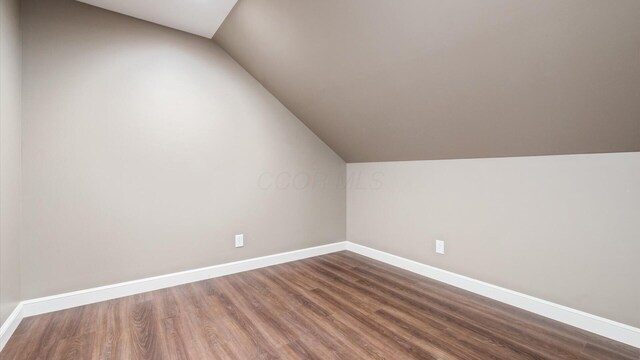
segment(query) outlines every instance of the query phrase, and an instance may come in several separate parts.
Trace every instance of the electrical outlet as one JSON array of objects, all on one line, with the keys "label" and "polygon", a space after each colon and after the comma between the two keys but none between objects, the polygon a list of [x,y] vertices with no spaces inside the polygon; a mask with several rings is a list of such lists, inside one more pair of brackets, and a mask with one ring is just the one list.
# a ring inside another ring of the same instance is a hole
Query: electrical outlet
[{"label": "electrical outlet", "polygon": [[236,248],[243,247],[244,245],[244,235],[242,234],[239,234],[235,235],[235,246]]},{"label": "electrical outlet", "polygon": [[445,254],[445,245],[443,240],[436,240],[436,250],[435,248],[436,253],[441,254]]}]

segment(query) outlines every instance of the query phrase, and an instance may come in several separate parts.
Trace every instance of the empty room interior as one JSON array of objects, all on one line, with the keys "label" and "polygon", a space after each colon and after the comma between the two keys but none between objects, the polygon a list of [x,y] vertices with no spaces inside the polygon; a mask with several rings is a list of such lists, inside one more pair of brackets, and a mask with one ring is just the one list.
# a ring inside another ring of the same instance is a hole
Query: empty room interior
[{"label": "empty room interior", "polygon": [[537,359],[640,360],[640,0],[0,0],[0,359],[344,359]]}]

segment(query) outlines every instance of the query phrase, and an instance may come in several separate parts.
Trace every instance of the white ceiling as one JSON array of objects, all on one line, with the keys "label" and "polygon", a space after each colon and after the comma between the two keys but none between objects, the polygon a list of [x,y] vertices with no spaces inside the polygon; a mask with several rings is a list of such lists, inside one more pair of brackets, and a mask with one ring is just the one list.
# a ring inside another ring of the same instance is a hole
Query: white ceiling
[{"label": "white ceiling", "polygon": [[209,38],[213,36],[238,0],[77,0],[79,1],[109,10],[172,28]]}]

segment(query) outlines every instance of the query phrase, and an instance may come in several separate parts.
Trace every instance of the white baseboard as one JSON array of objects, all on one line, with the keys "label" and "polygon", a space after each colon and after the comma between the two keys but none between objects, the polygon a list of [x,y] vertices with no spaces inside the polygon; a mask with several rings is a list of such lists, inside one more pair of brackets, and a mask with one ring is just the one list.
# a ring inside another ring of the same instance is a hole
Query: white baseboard
[{"label": "white baseboard", "polygon": [[94,303],[180,285],[251,270],[321,255],[344,250],[346,249],[346,241],[271,255],[191,270],[148,278],[99,287],[35,299],[23,301],[24,310],[24,317],[32,316]]},{"label": "white baseboard", "polygon": [[24,316],[22,303],[19,303],[6,320],[0,327],[0,352],[2,350],[20,323]]},{"label": "white baseboard", "polygon": [[640,348],[640,329],[623,324],[510,290],[410,260],[350,242],[340,242],[331,244],[224,264],[154,277],[73,292],[24,301],[20,303],[0,328],[0,352],[23,318],[32,316],[156,290],[265,267],[344,250],[348,250],[365,256],[475,293],[570,325],[624,343]]},{"label": "white baseboard", "polygon": [[303,259],[339,251],[346,250],[346,241],[255,258],[197,269],[104,286],[29,300],[22,301],[0,329],[0,352],[22,319],[27,317],[67,309],[113,299],[180,285],[255,269]]},{"label": "white baseboard", "polygon": [[557,304],[457,274],[394,255],[347,241],[347,250],[442,282],[537,314],[617,341],[640,348],[640,329]]}]

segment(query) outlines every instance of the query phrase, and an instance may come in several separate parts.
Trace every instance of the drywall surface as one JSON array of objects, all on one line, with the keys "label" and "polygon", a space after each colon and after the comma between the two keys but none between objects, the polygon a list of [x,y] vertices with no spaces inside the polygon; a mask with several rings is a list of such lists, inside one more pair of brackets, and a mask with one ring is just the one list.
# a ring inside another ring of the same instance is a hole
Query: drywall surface
[{"label": "drywall surface", "polygon": [[[640,218],[640,153],[557,156],[348,164],[347,213],[347,237],[350,241],[387,252],[630,325],[640,327]],[[436,255],[435,239],[445,240],[445,255]]]},{"label": "drywall surface", "polygon": [[21,166],[21,42],[20,19],[20,0],[0,0],[0,7],[0,325],[4,322],[20,300],[20,261]]},{"label": "drywall surface", "polygon": [[[24,1],[24,121],[23,125],[24,197],[23,296],[32,298],[345,240],[345,187],[339,183],[346,171],[345,163],[217,45],[210,40],[172,30],[70,0]],[[245,247],[235,249],[233,235],[244,234]]]},{"label": "drywall surface", "polygon": [[502,0],[327,0],[311,1],[289,0],[242,0],[237,4],[213,38],[312,130],[348,162],[474,158],[640,151],[640,0],[546,0],[524,1]]}]

